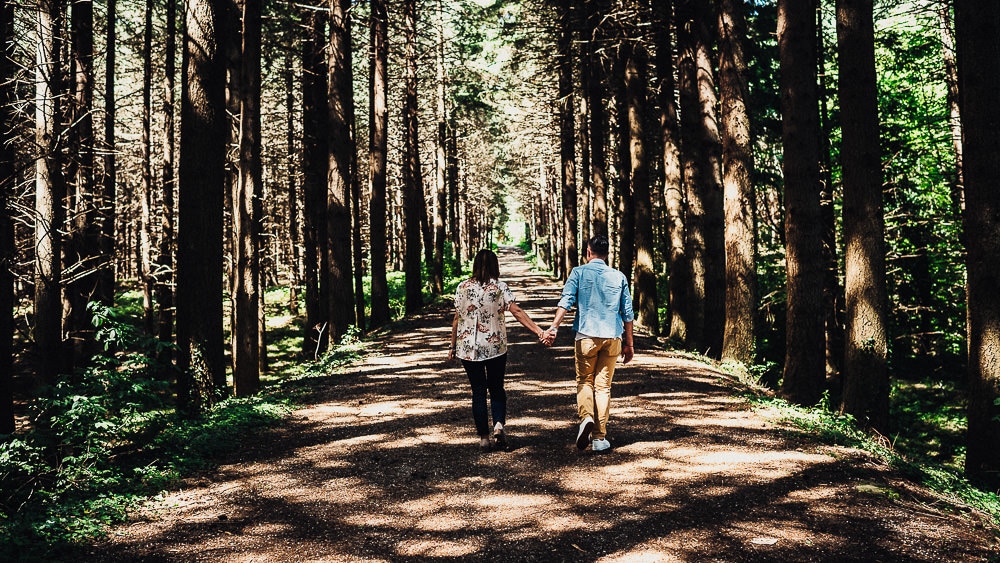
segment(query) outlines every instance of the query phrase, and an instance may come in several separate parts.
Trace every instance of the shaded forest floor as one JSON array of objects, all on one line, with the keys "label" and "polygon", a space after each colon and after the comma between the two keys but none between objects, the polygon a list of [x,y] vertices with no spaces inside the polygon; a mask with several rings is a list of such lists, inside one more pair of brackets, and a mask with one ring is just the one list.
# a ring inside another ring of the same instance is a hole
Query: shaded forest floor
[{"label": "shaded forest floor", "polygon": [[[511,345],[507,377],[509,449],[481,454],[472,423],[469,386],[459,362],[447,362],[451,310],[441,303],[399,324],[378,339],[372,354],[312,391],[287,424],[254,440],[212,472],[188,480],[80,555],[91,561],[413,561],[443,560],[538,561],[999,561],[998,532],[986,518],[918,486],[865,452],[821,443],[783,426],[774,413],[754,410],[739,396],[740,384],[718,370],[663,350],[651,339],[636,338],[636,360],[616,371],[609,436],[614,448],[598,453],[577,450],[571,331],[564,331],[553,348],[545,348],[508,316]],[[558,298],[559,284],[534,272],[516,251],[501,251],[501,271],[527,312],[547,327]]]}]

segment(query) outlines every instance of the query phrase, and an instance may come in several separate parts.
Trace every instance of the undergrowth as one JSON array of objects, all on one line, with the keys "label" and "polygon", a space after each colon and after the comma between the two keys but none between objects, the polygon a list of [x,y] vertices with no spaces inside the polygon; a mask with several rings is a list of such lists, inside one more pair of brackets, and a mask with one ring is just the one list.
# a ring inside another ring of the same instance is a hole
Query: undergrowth
[{"label": "undergrowth", "polygon": [[989,516],[996,525],[1000,525],[1000,497],[996,493],[982,490],[971,483],[963,474],[959,466],[935,461],[917,451],[903,447],[883,436],[861,429],[851,415],[839,412],[831,406],[828,394],[814,407],[809,408],[798,406],[774,396],[758,383],[758,370],[751,369],[743,372],[739,378],[749,385],[745,395],[751,404],[758,408],[768,408],[778,413],[778,419],[796,428],[804,435],[817,439],[825,444],[846,446],[863,450],[882,460],[915,481],[940,494],[958,501]]},{"label": "undergrowth", "polygon": [[[168,345],[140,331],[141,310],[136,299],[123,294],[116,309],[94,303],[90,305],[96,337],[103,348],[87,369],[59,377],[53,386],[41,390],[30,405],[30,429],[13,435],[0,435],[0,561],[37,561],[72,557],[76,548],[101,536],[111,524],[122,522],[146,501],[173,486],[182,478],[212,467],[246,442],[246,438],[280,423],[311,389],[336,376],[338,369],[361,358],[368,345],[356,327],[313,362],[301,362],[302,333],[287,309],[288,293],[277,292],[269,298],[273,317],[287,320],[287,326],[269,328],[270,346],[281,357],[280,372],[261,379],[268,384],[254,397],[223,399],[193,419],[180,417],[172,405],[171,367],[157,362]],[[396,272],[389,278],[390,302],[394,319],[402,318],[406,276]],[[445,291],[453,291],[463,274],[460,268],[446,269]]]},{"label": "undergrowth", "polygon": [[[85,370],[62,376],[31,403],[31,428],[21,433],[0,437],[0,561],[37,561],[69,556],[75,547],[101,536],[109,525],[123,521],[146,500],[171,487],[180,478],[210,467],[245,443],[246,437],[279,423],[289,413],[295,394],[274,385],[253,397],[224,399],[193,419],[182,418],[173,409],[169,383],[162,378],[166,370],[155,361],[164,344],[140,334],[123,312],[92,304],[98,338],[105,348]],[[327,373],[359,356],[363,347],[355,332],[345,342],[302,370],[304,374]]]}]

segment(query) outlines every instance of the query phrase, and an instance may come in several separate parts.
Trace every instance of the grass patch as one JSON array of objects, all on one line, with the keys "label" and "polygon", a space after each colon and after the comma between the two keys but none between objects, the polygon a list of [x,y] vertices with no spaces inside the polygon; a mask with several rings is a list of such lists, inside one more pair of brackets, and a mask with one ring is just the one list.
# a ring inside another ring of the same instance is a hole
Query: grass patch
[{"label": "grass patch", "polygon": [[[954,465],[955,457],[944,463],[935,460],[928,452],[937,451],[936,447],[905,449],[917,440],[916,435],[929,435],[932,425],[917,430],[905,440],[899,440],[894,444],[884,437],[866,432],[858,427],[850,415],[840,414],[832,410],[827,398],[813,408],[806,408],[793,405],[782,399],[771,396],[758,388],[750,391],[745,395],[756,408],[767,408],[777,413],[778,419],[800,430],[802,435],[816,439],[825,444],[846,446],[864,450],[902,472],[915,481],[942,495],[959,501],[988,515],[994,523],[1000,525],[1000,497],[995,493],[981,490],[969,482],[962,473],[960,467]],[[950,424],[954,422],[954,417],[949,416],[942,419]],[[928,413],[927,418],[934,420],[933,413]]]}]

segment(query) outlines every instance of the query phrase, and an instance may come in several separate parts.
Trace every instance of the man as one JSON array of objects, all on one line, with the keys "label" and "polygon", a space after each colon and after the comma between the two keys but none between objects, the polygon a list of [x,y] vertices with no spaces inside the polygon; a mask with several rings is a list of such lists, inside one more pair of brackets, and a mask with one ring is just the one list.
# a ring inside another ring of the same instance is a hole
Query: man
[{"label": "man", "polygon": [[579,449],[585,449],[592,438],[592,451],[603,451],[611,447],[606,434],[609,415],[612,380],[618,357],[622,356],[625,364],[633,358],[633,309],[627,279],[623,273],[608,266],[609,240],[600,234],[587,242],[586,264],[573,269],[562,291],[552,326],[544,337],[546,343],[551,344],[566,313],[576,305],[577,311],[573,325],[575,332],[575,365],[577,388],[577,403],[580,422],[576,444]]}]

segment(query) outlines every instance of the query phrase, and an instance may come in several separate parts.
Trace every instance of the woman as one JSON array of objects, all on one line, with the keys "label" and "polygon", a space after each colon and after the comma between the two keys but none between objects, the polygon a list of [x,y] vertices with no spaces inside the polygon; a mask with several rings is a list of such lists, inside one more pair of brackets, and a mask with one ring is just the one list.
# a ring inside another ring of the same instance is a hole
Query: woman
[{"label": "woman", "polygon": [[455,357],[461,359],[471,385],[473,394],[473,416],[481,447],[485,452],[491,449],[490,429],[487,407],[487,392],[489,393],[493,423],[493,438],[498,448],[505,448],[506,398],[504,383],[508,347],[504,311],[509,311],[518,321],[541,339],[544,333],[516,303],[513,295],[506,283],[499,281],[499,266],[496,254],[484,248],[474,258],[472,277],[460,283],[455,292],[455,314],[453,319],[449,360]]}]

